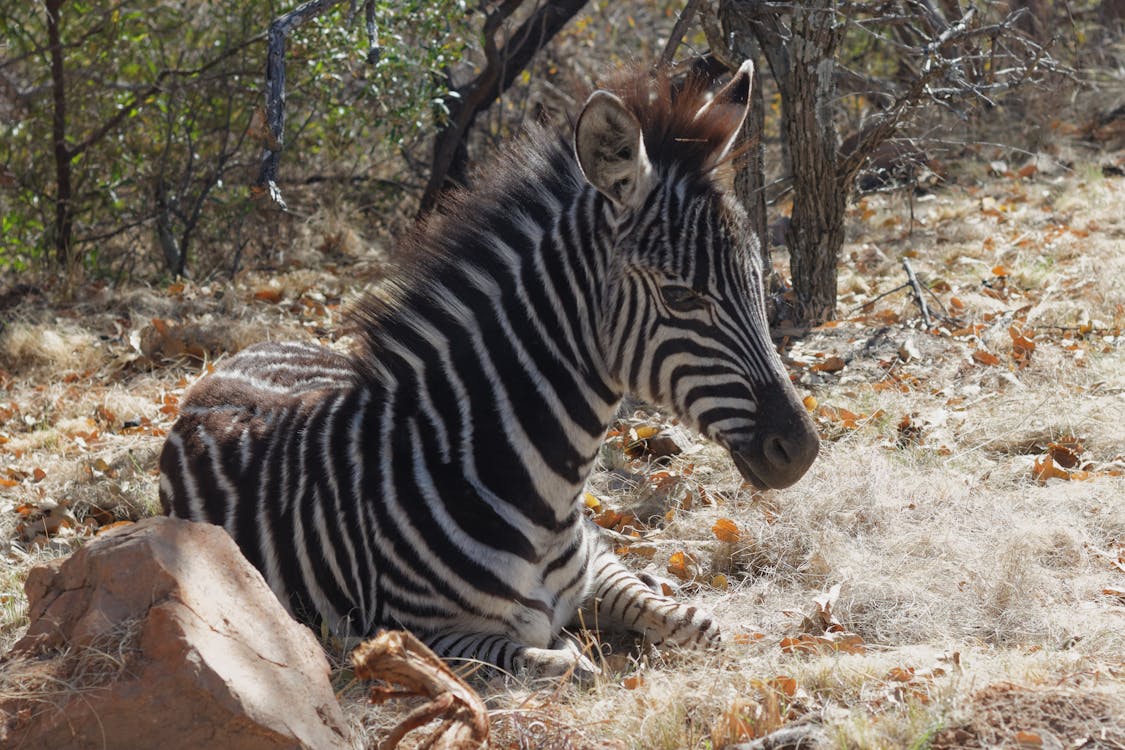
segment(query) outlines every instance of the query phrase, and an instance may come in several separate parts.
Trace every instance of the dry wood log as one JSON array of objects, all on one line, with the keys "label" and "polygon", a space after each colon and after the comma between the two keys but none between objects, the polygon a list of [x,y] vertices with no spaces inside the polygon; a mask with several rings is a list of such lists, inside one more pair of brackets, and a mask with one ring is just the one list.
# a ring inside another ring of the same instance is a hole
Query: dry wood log
[{"label": "dry wood log", "polygon": [[379,750],[393,750],[409,732],[439,718],[443,723],[418,747],[428,750],[477,750],[488,746],[490,724],[485,707],[479,696],[427,647],[410,633],[402,631],[383,631],[374,638],[362,643],[352,652],[351,659],[356,676],[364,680],[378,680],[396,687],[372,686],[369,699],[374,703],[382,703],[389,699],[403,697],[427,697],[429,702],[410,712],[379,745]]}]

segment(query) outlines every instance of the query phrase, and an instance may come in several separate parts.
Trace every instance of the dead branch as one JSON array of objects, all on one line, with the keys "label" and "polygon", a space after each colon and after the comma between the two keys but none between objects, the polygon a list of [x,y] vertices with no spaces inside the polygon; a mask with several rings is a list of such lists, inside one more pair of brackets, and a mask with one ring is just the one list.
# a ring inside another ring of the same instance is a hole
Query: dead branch
[{"label": "dead branch", "polygon": [[662,69],[670,66],[677,50],[700,5],[701,0],[688,0],[680,14],[660,57],[657,66]]},{"label": "dead branch", "polygon": [[476,750],[487,746],[490,727],[487,712],[479,696],[427,647],[410,633],[403,631],[383,631],[374,638],[362,643],[352,652],[351,659],[356,676],[364,680],[378,680],[398,688],[372,687],[369,699],[374,703],[381,703],[392,698],[416,696],[428,698],[429,702],[409,713],[379,745],[379,750],[393,750],[410,731],[441,718],[442,723],[421,746],[435,750]]},{"label": "dead branch", "polygon": [[922,314],[924,325],[927,330],[932,326],[930,315],[925,299],[922,287],[919,282],[915,273],[908,259],[904,258],[902,262],[903,267],[907,274],[910,286],[911,286],[915,300]]},{"label": "dead branch", "polygon": [[507,21],[521,5],[522,0],[506,0],[489,9],[489,3],[482,3],[486,14],[481,36],[485,64],[475,77],[461,86],[451,89],[444,99],[449,119],[441,125],[434,139],[429,178],[420,203],[419,216],[424,215],[433,209],[441,192],[451,184],[463,183],[469,156],[464,143],[476,118],[503,94],[530,63],[539,50],[548,43],[585,4],[588,0],[560,0],[543,4],[501,43],[498,36]]},{"label": "dead branch", "polygon": [[266,119],[269,132],[260,170],[253,187],[267,191],[271,199],[281,207],[286,207],[276,182],[281,151],[284,143],[285,57],[286,37],[297,27],[337,5],[344,0],[309,0],[293,10],[274,19],[269,27],[267,44]]}]

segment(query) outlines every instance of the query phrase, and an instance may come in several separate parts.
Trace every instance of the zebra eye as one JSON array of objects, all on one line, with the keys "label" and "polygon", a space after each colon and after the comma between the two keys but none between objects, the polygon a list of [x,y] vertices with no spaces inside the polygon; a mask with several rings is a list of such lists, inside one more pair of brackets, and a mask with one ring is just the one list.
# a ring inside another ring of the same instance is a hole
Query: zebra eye
[{"label": "zebra eye", "polygon": [[664,302],[671,310],[679,312],[688,312],[701,309],[707,305],[705,299],[694,290],[689,287],[676,285],[665,285],[659,289]]}]

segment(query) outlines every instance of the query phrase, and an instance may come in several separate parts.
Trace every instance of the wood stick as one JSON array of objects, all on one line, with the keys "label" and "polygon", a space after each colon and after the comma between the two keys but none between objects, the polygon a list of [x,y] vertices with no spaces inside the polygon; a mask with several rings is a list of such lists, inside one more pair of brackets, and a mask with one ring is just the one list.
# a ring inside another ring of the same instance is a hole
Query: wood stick
[{"label": "wood stick", "polygon": [[666,68],[672,63],[676,52],[700,4],[700,0],[688,0],[680,14],[678,19],[659,59],[657,67]]},{"label": "wood stick", "polygon": [[923,290],[912,267],[907,258],[903,258],[902,264],[907,274],[917,304],[920,309],[923,319],[924,325],[927,330],[931,328],[932,324],[928,308],[925,301]]},{"label": "wood stick", "polygon": [[425,645],[410,633],[403,631],[383,631],[374,638],[362,643],[352,652],[351,659],[357,679],[378,680],[400,686],[400,690],[391,691],[379,686],[372,687],[370,701],[379,703],[391,697],[406,695],[428,697],[430,702],[415,709],[396,726],[379,746],[379,750],[394,750],[407,733],[436,719],[443,718],[443,722],[424,743],[423,747],[439,750],[477,750],[488,746],[490,725],[487,712],[479,696]]}]

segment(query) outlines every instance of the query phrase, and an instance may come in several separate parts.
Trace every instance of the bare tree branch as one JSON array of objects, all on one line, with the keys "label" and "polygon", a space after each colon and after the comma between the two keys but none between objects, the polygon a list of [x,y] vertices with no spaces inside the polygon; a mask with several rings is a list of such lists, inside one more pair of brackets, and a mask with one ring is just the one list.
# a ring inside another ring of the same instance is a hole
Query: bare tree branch
[{"label": "bare tree branch", "polygon": [[555,36],[576,13],[586,4],[587,0],[560,0],[544,3],[513,32],[501,46],[496,37],[504,21],[513,14],[520,4],[520,0],[505,0],[487,15],[482,34],[482,45],[485,55],[485,65],[475,78],[450,92],[444,100],[450,115],[435,137],[428,182],[421,200],[419,215],[427,213],[435,206],[439,195],[449,182],[463,182],[468,153],[464,145],[466,136],[476,117],[501,96],[528,65],[536,53]]},{"label": "bare tree branch", "polygon": [[657,66],[665,69],[670,65],[681,42],[699,7],[701,0],[688,0],[680,14],[658,61]]},{"label": "bare tree branch", "polygon": [[277,172],[284,141],[285,71],[285,56],[286,38],[293,29],[339,4],[344,0],[309,0],[293,10],[275,19],[270,25],[268,32],[266,118],[270,134],[258,176],[254,184],[254,188],[265,189],[275,203],[285,209],[285,204],[276,182]]}]

